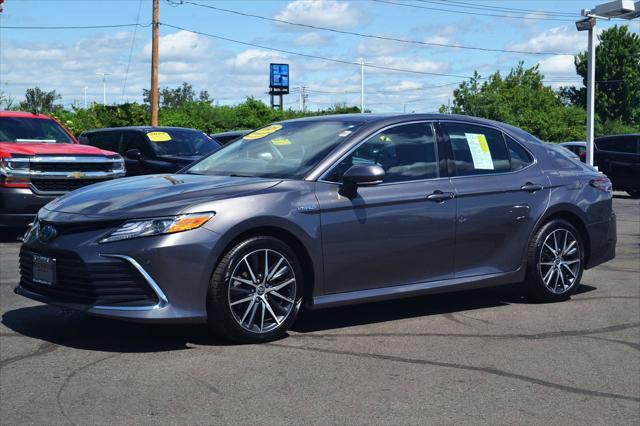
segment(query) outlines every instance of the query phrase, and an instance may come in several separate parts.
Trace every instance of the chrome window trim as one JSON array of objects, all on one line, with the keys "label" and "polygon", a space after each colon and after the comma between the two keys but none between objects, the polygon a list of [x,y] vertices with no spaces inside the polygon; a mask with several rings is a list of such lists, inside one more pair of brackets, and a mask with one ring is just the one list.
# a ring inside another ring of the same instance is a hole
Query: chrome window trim
[{"label": "chrome window trim", "polygon": [[[513,136],[500,128],[490,125],[480,124],[458,120],[438,120],[438,123],[446,124],[449,123],[462,124],[488,128],[500,132],[503,136],[508,136],[521,146],[530,155],[533,160],[528,166],[518,170],[511,170],[503,172],[475,174],[460,176],[457,175],[457,167],[456,170],[456,175],[448,177],[451,179],[468,178],[487,176],[500,176],[518,173],[528,169],[532,167],[538,163],[536,156],[525,146],[521,143]],[[504,139],[505,147],[508,151],[507,141]]]},{"label": "chrome window trim", "polygon": [[[435,138],[436,165],[439,164],[439,154],[437,146],[437,135],[434,124],[437,120],[415,120],[404,122],[391,124],[380,129],[368,136],[350,149],[336,160],[334,161],[321,172],[319,177],[315,180],[318,182],[340,185],[342,183],[325,180],[327,174],[343,160],[353,153],[354,151],[377,135],[389,129],[401,126],[415,124],[430,124]],[[439,176],[439,166],[438,169],[438,176],[433,178],[383,183],[384,181],[380,184],[375,186],[384,186],[396,184],[402,184],[437,180],[446,178]]]},{"label": "chrome window trim", "polygon": [[138,262],[130,256],[119,254],[100,254],[100,256],[124,260],[131,264],[143,277],[152,289],[158,298],[158,303],[151,306],[118,306],[96,305],[92,306],[91,309],[102,310],[138,311],[145,310],[153,310],[160,309],[166,306],[169,302],[166,296],[156,282]]}]

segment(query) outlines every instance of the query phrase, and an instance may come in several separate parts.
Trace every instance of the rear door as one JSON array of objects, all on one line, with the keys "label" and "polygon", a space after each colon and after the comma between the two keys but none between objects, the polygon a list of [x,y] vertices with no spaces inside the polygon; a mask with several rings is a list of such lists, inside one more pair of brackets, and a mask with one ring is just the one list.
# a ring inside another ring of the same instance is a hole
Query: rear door
[{"label": "rear door", "polygon": [[455,276],[460,277],[511,272],[518,269],[531,232],[538,218],[544,212],[549,194],[548,182],[541,174],[531,154],[520,144],[497,129],[480,125],[457,122],[443,122],[442,126],[449,141],[455,176],[451,178],[457,201],[455,264]]},{"label": "rear door", "polygon": [[[370,289],[451,278],[453,273],[455,200],[449,179],[440,175],[436,151],[436,138],[432,123],[417,122],[392,126],[375,134],[342,160],[317,183],[317,195],[321,210],[322,236],[326,294]],[[386,175],[382,185],[358,188],[357,196],[352,199],[339,195],[342,174],[353,164],[376,164],[385,169]]]}]

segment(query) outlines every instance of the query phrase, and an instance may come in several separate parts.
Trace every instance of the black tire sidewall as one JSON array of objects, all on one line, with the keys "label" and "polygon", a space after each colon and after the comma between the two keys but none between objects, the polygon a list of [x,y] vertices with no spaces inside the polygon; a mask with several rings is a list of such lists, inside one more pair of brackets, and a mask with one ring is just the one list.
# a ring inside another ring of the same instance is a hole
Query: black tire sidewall
[{"label": "black tire sidewall", "polygon": [[[257,343],[275,340],[283,337],[296,319],[302,303],[304,286],[303,281],[303,273],[300,261],[294,251],[284,242],[276,238],[268,236],[257,236],[245,239],[236,244],[224,255],[214,271],[211,279],[207,296],[207,313],[209,325],[217,334],[239,343]],[[295,302],[291,312],[286,320],[277,329],[264,333],[253,333],[240,326],[235,319],[228,303],[228,296],[231,274],[237,264],[246,254],[259,249],[270,249],[281,253],[287,260],[293,269],[296,280],[296,293]]]},{"label": "black tire sidewall", "polygon": [[[539,229],[534,238],[530,247],[527,269],[527,281],[530,295],[539,300],[551,302],[565,300],[571,296],[577,289],[580,285],[581,278],[584,270],[584,246],[581,235],[578,231],[570,222],[560,219],[555,219],[546,223]],[[578,243],[580,255],[580,268],[574,284],[567,292],[561,294],[557,294],[548,289],[544,283],[538,265],[542,251],[542,247],[546,238],[554,231],[564,229],[570,231],[576,239]]]}]

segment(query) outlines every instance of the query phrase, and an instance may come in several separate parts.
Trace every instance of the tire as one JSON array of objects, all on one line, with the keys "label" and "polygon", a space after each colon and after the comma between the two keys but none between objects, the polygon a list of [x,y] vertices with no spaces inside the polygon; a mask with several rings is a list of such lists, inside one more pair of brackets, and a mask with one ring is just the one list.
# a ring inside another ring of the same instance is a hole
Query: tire
[{"label": "tire", "polygon": [[626,190],[630,197],[634,199],[640,198],[640,190]]},{"label": "tire", "polygon": [[[584,245],[576,228],[570,222],[560,219],[555,219],[545,223],[536,233],[532,239],[528,249],[527,266],[525,284],[528,295],[534,300],[545,302],[555,302],[568,299],[576,290],[579,286],[584,267]],[[563,238],[567,235],[567,241]]]},{"label": "tire", "polygon": [[[268,236],[256,236],[240,241],[225,254],[215,269],[210,281],[207,297],[207,312],[209,328],[218,336],[240,343],[257,343],[275,340],[283,337],[296,318],[301,306],[304,288],[302,267],[294,251],[284,241]],[[265,273],[265,258],[267,259],[268,273]]]}]

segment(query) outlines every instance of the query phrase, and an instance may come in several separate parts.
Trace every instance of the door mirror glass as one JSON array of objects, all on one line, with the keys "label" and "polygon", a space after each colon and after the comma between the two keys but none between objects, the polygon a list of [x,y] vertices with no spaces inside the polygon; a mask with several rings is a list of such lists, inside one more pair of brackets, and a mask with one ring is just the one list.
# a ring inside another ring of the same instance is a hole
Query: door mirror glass
[{"label": "door mirror glass", "polygon": [[141,160],[142,158],[142,154],[139,149],[131,149],[125,152],[125,157],[132,160]]}]

